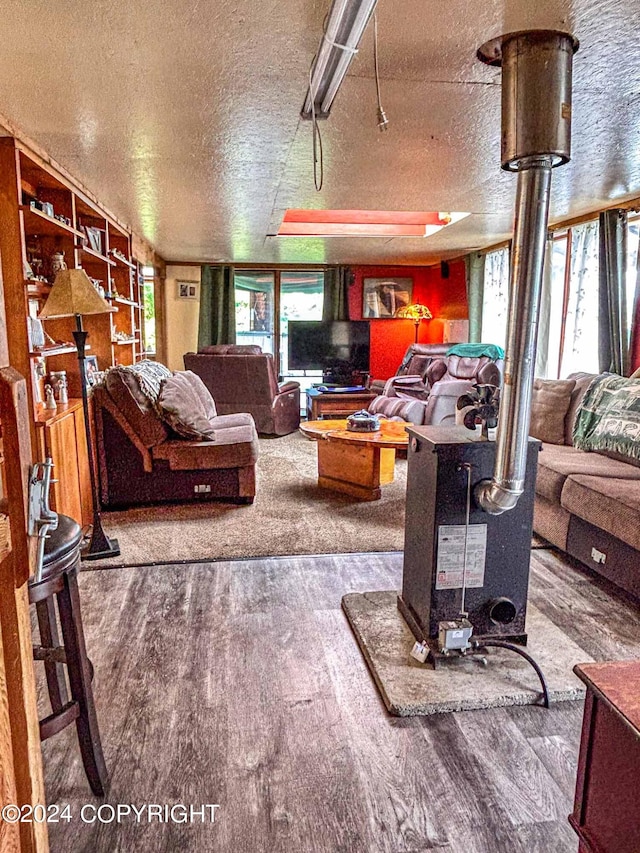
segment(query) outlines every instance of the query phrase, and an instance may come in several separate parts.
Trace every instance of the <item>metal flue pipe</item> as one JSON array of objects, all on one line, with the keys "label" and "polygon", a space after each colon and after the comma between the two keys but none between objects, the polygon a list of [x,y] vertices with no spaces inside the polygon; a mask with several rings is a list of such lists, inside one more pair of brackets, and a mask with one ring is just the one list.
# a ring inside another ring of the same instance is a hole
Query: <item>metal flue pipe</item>
[{"label": "metal flue pipe", "polygon": [[535,30],[506,35],[483,45],[477,55],[484,63],[502,66],[502,169],[519,172],[510,271],[510,298],[503,388],[501,394],[495,466],[492,478],[476,485],[475,498],[479,506],[490,514],[497,515],[515,507],[524,488],[536,351],[538,320],[547,229],[552,168],[570,160],[571,79],[572,57],[578,47],[577,41],[567,33]]}]

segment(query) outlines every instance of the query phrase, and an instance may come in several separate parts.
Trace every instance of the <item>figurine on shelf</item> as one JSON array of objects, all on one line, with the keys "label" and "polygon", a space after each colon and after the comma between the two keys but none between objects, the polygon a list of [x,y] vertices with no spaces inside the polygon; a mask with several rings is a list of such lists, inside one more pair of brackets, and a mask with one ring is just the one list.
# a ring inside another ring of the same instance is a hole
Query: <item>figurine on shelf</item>
[{"label": "figurine on shelf", "polygon": [[54,392],[53,388],[49,383],[45,387],[45,398],[44,409],[53,412],[57,411],[57,405],[54,396]]},{"label": "figurine on shelf", "polygon": [[66,380],[59,380],[58,385],[58,402],[62,404],[67,404],[69,401],[68,394],[68,390]]},{"label": "figurine on shelf", "polygon": [[35,398],[36,403],[44,404],[45,400],[45,393],[44,389],[45,385],[46,369],[45,359],[41,357],[33,359],[33,368],[35,383]]},{"label": "figurine on shelf", "polygon": [[63,251],[58,251],[53,253],[51,257],[50,264],[51,275],[54,280],[58,272],[68,269],[66,264]]}]

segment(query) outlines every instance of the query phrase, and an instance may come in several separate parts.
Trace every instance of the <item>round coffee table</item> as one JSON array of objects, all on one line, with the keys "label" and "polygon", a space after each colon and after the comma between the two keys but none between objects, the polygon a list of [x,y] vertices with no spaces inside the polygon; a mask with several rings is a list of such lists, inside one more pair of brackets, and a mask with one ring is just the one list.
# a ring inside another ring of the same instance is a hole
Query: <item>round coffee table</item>
[{"label": "round coffee table", "polygon": [[378,500],[381,496],[381,486],[393,482],[396,450],[408,447],[408,435],[405,429],[412,424],[402,422],[381,420],[381,430],[374,432],[357,432],[347,431],[347,420],[319,420],[300,423],[300,430],[307,438],[318,441],[318,485],[338,491],[366,501]]}]

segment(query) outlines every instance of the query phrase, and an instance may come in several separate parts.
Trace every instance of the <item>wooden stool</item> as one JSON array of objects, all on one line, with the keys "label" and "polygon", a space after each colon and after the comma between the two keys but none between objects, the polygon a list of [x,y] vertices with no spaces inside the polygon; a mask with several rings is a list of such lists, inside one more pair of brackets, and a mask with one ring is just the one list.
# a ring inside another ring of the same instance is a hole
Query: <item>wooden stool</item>
[{"label": "wooden stool", "polygon": [[[87,656],[82,625],[77,577],[80,560],[81,528],[75,521],[65,515],[58,515],[58,528],[47,538],[44,555],[42,579],[36,584],[33,578],[29,581],[29,602],[36,605],[41,646],[34,646],[34,658],[44,662],[52,713],[40,722],[40,739],[45,740],[75,721],[83,764],[92,792],[99,796],[105,795],[109,784],[101,743],[91,684],[93,669]],[[63,643],[60,647],[53,596],[57,597]],[[69,701],[63,665],[67,667],[71,696]]]}]

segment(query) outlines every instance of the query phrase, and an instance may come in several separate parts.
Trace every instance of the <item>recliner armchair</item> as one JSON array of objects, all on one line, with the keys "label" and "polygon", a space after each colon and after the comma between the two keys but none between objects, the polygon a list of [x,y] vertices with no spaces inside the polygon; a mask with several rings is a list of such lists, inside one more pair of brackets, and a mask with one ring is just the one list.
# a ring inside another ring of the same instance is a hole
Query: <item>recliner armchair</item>
[{"label": "recliner armchair", "polygon": [[249,412],[253,417],[258,433],[269,435],[286,435],[298,429],[300,421],[300,385],[296,382],[278,384],[273,356],[256,346],[216,345],[201,349],[198,353],[190,352],[184,355],[185,369],[192,371],[200,377],[216,402],[217,411],[222,414]]},{"label": "recliner armchair", "polygon": [[392,417],[421,425],[455,424],[457,399],[462,395],[470,392],[475,384],[488,384],[500,387],[502,380],[502,360],[494,361],[486,356],[476,357],[465,357],[451,355],[432,360],[425,372],[424,382],[420,382],[418,377],[406,377],[412,380],[409,385],[403,385],[403,377],[393,377],[387,381],[382,395],[371,402],[369,410],[388,417]]},{"label": "recliner armchair", "polygon": [[[453,344],[449,343],[413,343],[408,346],[401,363],[393,379],[400,377],[419,377],[424,380],[427,369],[434,359],[444,357],[447,351]],[[369,389],[375,393],[380,394],[386,393],[386,386],[390,379],[373,379],[369,385]]]}]

